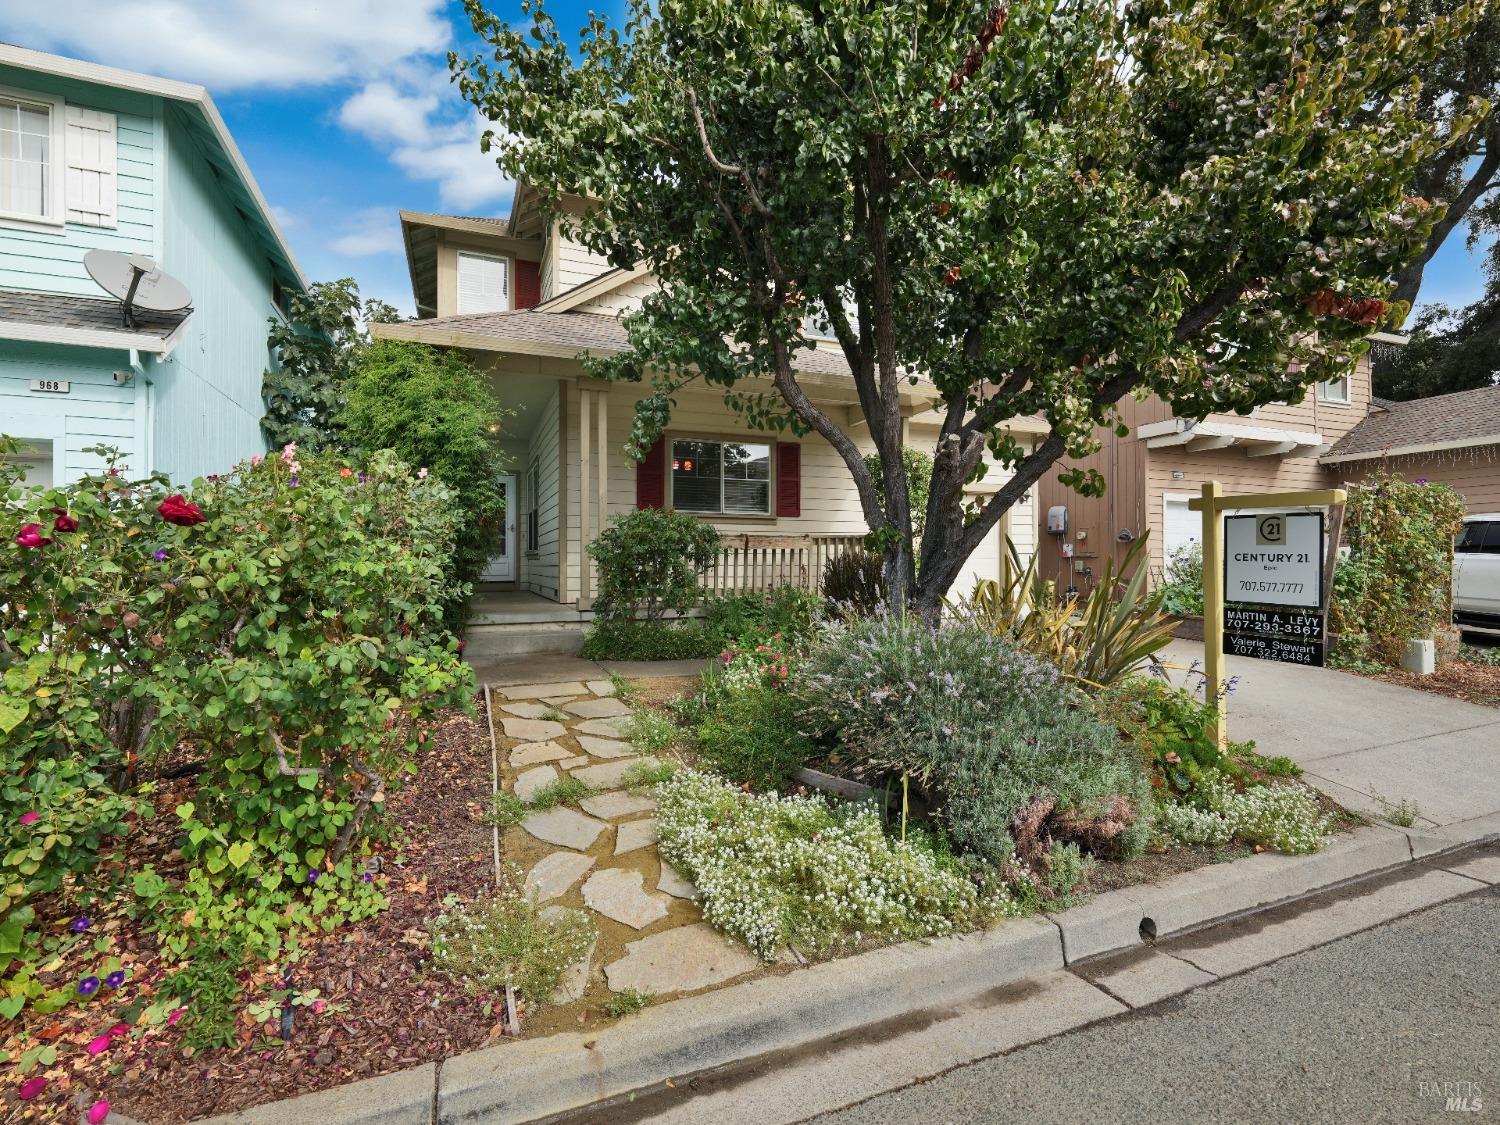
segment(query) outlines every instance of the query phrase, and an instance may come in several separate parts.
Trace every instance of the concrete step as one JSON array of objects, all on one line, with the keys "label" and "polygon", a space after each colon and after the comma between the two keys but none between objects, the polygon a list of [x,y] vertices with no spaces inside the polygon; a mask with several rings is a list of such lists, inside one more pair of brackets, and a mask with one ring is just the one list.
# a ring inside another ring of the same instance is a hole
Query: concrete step
[{"label": "concrete step", "polygon": [[580,649],[586,625],[575,618],[571,621],[503,624],[470,624],[465,633],[465,658],[471,661],[497,657],[547,653],[576,654]]}]

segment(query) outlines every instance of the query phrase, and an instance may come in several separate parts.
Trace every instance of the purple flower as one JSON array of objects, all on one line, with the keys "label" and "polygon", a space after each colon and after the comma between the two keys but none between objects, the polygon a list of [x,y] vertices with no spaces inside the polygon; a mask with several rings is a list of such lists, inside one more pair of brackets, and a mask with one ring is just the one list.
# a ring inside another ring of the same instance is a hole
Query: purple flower
[{"label": "purple flower", "polygon": [[299,487],[299,479],[297,475],[292,475],[290,478],[290,487],[295,488]]},{"label": "purple flower", "polygon": [[1415,480],[1415,484],[1420,485],[1425,485],[1429,483],[1428,478],[1418,478]]},{"label": "purple flower", "polygon": [[82,933],[91,927],[92,923],[90,919],[86,916],[79,916],[73,920],[70,926],[71,931],[75,933]]},{"label": "purple flower", "polygon": [[373,879],[373,875],[369,872],[364,872],[361,877],[362,882],[367,883],[371,883]]},{"label": "purple flower", "polygon": [[168,551],[164,548],[159,548],[153,552],[153,558],[159,562],[164,561],[168,556]]},{"label": "purple flower", "polygon": [[360,471],[357,475],[358,482],[362,484],[367,482],[368,478],[366,472]]},{"label": "purple flower", "polygon": [[104,986],[110,989],[115,989],[124,983],[126,976],[125,970],[114,970],[103,979]]},{"label": "purple flower", "polygon": [[99,988],[101,983],[98,977],[92,975],[81,980],[76,988],[79,995],[86,997],[93,995]]},{"label": "purple flower", "polygon": [[310,884],[315,883],[319,877],[319,872],[315,870],[310,869],[307,876],[307,882]]}]

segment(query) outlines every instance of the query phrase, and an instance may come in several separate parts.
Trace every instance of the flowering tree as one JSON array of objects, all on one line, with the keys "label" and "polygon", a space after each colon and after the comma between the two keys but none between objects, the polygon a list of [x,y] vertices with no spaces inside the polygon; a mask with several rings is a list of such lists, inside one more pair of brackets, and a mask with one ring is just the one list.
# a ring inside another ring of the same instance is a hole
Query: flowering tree
[{"label": "flowering tree", "polygon": [[[675,390],[696,379],[721,388],[750,423],[821,434],[845,461],[883,556],[889,600],[934,616],[968,554],[1063,454],[1085,455],[1125,394],[1158,393],[1189,418],[1288,398],[1352,366],[1367,333],[1397,313],[1384,303],[1393,273],[1420,250],[1435,210],[1407,193],[1415,168],[1468,130],[1463,113],[1441,130],[1422,119],[1408,73],[1468,31],[1469,10],[1399,31],[1390,17],[1355,31],[1355,13],[1310,0],[1143,0],[1120,7],[1105,0],[865,4],[844,0],[632,0],[623,34],[596,16],[572,49],[537,1],[525,4],[530,29],[516,31],[466,0],[475,29],[491,51],[453,64],[463,93],[495,126],[485,139],[505,173],[533,184],[569,234],[618,266],[648,265],[661,284],[627,320],[631,351],[592,365],[602,376],[653,382],[632,438],[639,448],[663,427]],[[796,374],[808,317],[827,323],[849,363],[863,421],[880,456],[877,484],[844,417],[813,403]],[[918,570],[914,556],[910,483],[902,456],[903,386],[929,379],[942,399]],[[1014,475],[981,504],[965,501],[964,486],[983,474],[986,448]],[[1008,433],[1007,418],[1039,412],[1052,432],[1029,451]],[[560,211],[564,191],[587,201],[578,217]],[[1102,481],[1074,473],[1068,483],[1097,492]]]}]

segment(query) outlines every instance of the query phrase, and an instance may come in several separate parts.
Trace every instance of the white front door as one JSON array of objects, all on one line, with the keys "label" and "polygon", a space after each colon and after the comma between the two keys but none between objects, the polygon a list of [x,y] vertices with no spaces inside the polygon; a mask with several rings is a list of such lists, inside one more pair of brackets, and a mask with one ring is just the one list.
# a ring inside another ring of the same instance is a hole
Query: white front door
[{"label": "white front door", "polygon": [[515,486],[515,478],[512,474],[500,477],[500,486],[505,499],[505,513],[498,552],[491,559],[487,568],[481,576],[481,582],[510,582],[515,580],[516,534],[516,507],[519,501]]}]

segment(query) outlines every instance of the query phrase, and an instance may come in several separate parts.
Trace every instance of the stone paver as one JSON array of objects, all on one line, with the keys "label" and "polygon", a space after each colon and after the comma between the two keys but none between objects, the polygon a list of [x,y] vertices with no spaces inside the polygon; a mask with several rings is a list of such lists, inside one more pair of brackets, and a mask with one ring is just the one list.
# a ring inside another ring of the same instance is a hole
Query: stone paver
[{"label": "stone paver", "polygon": [[530,803],[542,788],[559,778],[557,772],[551,765],[543,765],[527,770],[516,777],[513,788],[514,795],[524,802]]},{"label": "stone paver", "polygon": [[[591,962],[598,943],[597,935],[582,957],[565,971],[551,998],[551,1003],[562,1004],[574,1002],[582,999],[587,989]],[[568,909],[560,906],[548,906],[541,911],[540,916],[545,920],[549,920],[561,914],[569,913]]]},{"label": "stone paver", "polygon": [[595,696],[608,697],[613,696],[616,694],[613,682],[609,680],[593,680],[585,682],[587,687]]},{"label": "stone paver", "polygon": [[506,737],[517,739],[527,742],[539,742],[564,737],[566,730],[562,723],[552,721],[512,717],[501,718],[502,729]]},{"label": "stone paver", "polygon": [[549,706],[540,703],[530,702],[504,704],[501,709],[508,714],[517,717],[531,719],[541,719],[552,710]]},{"label": "stone paver", "polygon": [[723,983],[758,968],[760,963],[748,949],[723,937],[705,922],[673,929],[628,943],[625,947],[626,955],[604,968],[609,988],[616,992],[631,989],[650,994],[692,991]]},{"label": "stone paver", "polygon": [[529,700],[562,697],[567,698],[587,694],[584,685],[578,681],[568,681],[551,683],[502,686],[497,690],[509,700]]},{"label": "stone paver", "polygon": [[643,888],[643,877],[640,872],[611,868],[595,872],[584,884],[582,891],[585,903],[592,909],[613,920],[640,930],[667,915],[666,901],[659,896],[648,894]]},{"label": "stone paver", "polygon": [[535,864],[525,877],[524,888],[528,893],[535,891],[539,900],[543,901],[563,895],[595,865],[595,858],[571,852],[562,851],[549,854]]},{"label": "stone paver", "polygon": [[574,729],[577,734],[597,735],[609,738],[625,739],[629,737],[629,724],[627,718],[617,716],[612,718],[593,719],[577,724]]},{"label": "stone paver", "polygon": [[610,759],[635,755],[637,751],[633,744],[628,742],[588,735],[578,735],[577,739],[581,747],[590,754],[599,757]]},{"label": "stone paver", "polygon": [[581,755],[577,755],[558,761],[559,768],[568,771],[587,766],[591,763],[592,759],[586,754]]},{"label": "stone paver", "polygon": [[615,698],[602,698],[592,699],[586,698],[561,705],[562,709],[572,715],[587,719],[598,719],[629,715],[631,709]]},{"label": "stone paver", "polygon": [[556,708],[570,701],[574,697],[570,696],[558,696],[541,699],[541,702],[551,707]]},{"label": "stone paver", "polygon": [[618,789],[623,783],[625,776],[634,765],[642,759],[629,758],[570,771],[572,776],[598,789]]},{"label": "stone paver", "polygon": [[695,901],[699,898],[699,893],[695,885],[686,879],[672,866],[663,860],[657,884],[657,890],[677,898]]},{"label": "stone paver", "polygon": [[601,819],[617,819],[656,809],[658,804],[654,799],[622,791],[614,791],[598,796],[585,799],[579,802],[584,811]]},{"label": "stone paver", "polygon": [[658,836],[655,817],[647,819],[627,822],[618,826],[616,836],[615,855],[621,855],[656,843]]},{"label": "stone paver", "polygon": [[521,827],[533,836],[545,842],[582,851],[590,847],[606,829],[607,825],[566,807],[558,807],[529,815],[521,821]]},{"label": "stone paver", "polygon": [[574,757],[571,751],[550,740],[545,742],[530,743],[519,745],[510,751],[508,761],[513,769],[551,761],[557,761]]}]

